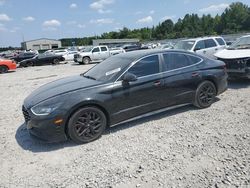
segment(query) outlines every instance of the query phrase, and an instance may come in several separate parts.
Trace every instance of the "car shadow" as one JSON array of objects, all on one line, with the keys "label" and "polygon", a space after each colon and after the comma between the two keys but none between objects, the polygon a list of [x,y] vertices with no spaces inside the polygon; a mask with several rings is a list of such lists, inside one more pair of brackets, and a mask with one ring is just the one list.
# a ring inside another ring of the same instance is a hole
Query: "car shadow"
[{"label": "car shadow", "polygon": [[[73,147],[78,145],[76,144],[70,140],[64,141],[65,142],[53,143],[47,143],[31,136],[30,135],[24,123],[17,129],[15,136],[16,140],[20,147],[24,149],[35,153],[44,152],[49,152],[69,147]],[[158,113],[144,117],[131,121],[124,123],[119,124],[115,126],[107,128],[107,129],[103,135],[114,134],[119,131],[131,128],[150,121],[158,120],[164,118],[170,117],[175,115],[181,113],[194,110],[201,110],[197,108],[190,104],[191,105],[187,105],[169,110],[170,109],[167,109]],[[216,101],[217,103],[220,99],[216,97],[215,103]]]},{"label": "car shadow", "polygon": [[76,144],[69,140],[67,141],[55,143],[48,143],[41,140],[35,138],[31,136],[30,135],[27,129],[25,124],[21,124],[23,125],[20,125],[16,132],[15,138],[20,147],[26,150],[36,153],[43,152],[48,152],[61,149],[68,147],[77,146]]},{"label": "car shadow", "polygon": [[250,87],[250,79],[245,79],[241,78],[243,79],[237,79],[229,80],[228,83],[228,88],[233,89],[237,89],[246,88]]}]

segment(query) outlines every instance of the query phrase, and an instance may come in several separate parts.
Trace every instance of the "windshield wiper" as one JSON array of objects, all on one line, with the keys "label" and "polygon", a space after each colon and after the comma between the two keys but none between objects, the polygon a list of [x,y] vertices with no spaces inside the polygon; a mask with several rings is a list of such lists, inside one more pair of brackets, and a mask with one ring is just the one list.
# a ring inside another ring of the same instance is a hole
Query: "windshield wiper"
[{"label": "windshield wiper", "polygon": [[84,77],[89,79],[96,80],[96,78],[90,76],[82,75]]}]

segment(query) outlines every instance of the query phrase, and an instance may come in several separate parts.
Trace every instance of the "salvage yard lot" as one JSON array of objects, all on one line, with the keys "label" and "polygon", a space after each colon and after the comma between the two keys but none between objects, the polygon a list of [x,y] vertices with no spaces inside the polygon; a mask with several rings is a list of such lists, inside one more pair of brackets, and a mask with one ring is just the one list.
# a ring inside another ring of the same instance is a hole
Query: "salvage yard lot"
[{"label": "salvage yard lot", "polygon": [[0,187],[113,187],[206,187],[222,187],[235,186],[246,187],[250,185],[250,80],[242,80],[230,82],[228,91],[219,96],[217,102],[207,109],[199,110],[191,106],[182,107],[108,129],[101,138],[91,143],[83,145],[76,145],[69,141],[61,143],[47,144],[31,139],[25,127],[21,109],[23,101],[33,90],[46,83],[67,76],[79,74],[84,72],[94,65],[88,65],[64,64],[66,65],[21,68],[14,72],[0,75],[0,94],[1,98],[0,107]]}]

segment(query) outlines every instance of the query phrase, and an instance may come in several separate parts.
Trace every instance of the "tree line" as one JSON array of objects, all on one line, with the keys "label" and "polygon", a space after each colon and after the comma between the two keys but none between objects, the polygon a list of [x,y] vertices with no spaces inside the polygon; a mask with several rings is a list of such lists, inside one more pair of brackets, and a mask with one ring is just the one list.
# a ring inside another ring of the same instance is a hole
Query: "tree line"
[{"label": "tree line", "polygon": [[91,45],[93,39],[116,39],[133,38],[137,38],[143,41],[157,40],[170,39],[182,38],[187,37],[197,37],[207,35],[212,35],[231,34],[241,32],[246,32],[250,31],[250,7],[247,5],[240,2],[233,3],[227,8],[224,11],[221,15],[217,14],[214,18],[210,14],[199,17],[198,14],[186,14],[182,20],[181,18],[175,23],[170,19],[168,19],[151,28],[132,29],[132,30],[125,27],[117,32],[113,31],[104,33],[100,36],[87,37],[81,38],[73,38],[61,39],[63,46],[71,46],[73,41],[77,46],[82,45]]}]

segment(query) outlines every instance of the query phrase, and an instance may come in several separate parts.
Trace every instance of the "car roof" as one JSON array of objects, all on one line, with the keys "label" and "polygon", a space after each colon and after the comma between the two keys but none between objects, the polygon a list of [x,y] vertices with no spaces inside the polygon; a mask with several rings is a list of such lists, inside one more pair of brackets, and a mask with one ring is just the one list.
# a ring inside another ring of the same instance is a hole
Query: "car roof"
[{"label": "car roof", "polygon": [[184,41],[192,41],[203,40],[210,39],[219,38],[223,38],[220,36],[211,36],[209,37],[201,37],[186,39],[181,40]]},{"label": "car roof", "polygon": [[130,61],[134,61],[144,57],[147,56],[156,54],[161,53],[173,52],[189,54],[190,55],[194,55],[200,57],[204,58],[203,59],[205,58],[197,54],[194,54],[194,53],[183,50],[167,49],[148,49],[144,50],[138,50],[130,52],[122,53],[115,56],[119,56],[121,58],[126,58],[132,60]]}]

